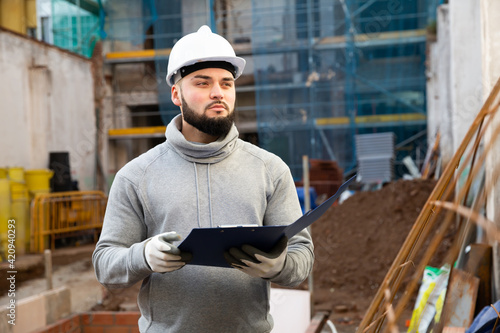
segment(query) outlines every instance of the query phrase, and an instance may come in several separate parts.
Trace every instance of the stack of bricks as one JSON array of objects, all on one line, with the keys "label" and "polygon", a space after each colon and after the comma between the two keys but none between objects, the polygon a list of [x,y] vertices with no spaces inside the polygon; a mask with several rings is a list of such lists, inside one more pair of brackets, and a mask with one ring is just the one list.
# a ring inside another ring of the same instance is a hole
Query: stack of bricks
[{"label": "stack of bricks", "polygon": [[[343,182],[343,170],[338,166],[337,162],[329,160],[311,159],[309,161],[310,164],[309,173],[310,186],[314,188],[318,197],[325,195],[328,197],[333,196]],[[296,186],[303,186],[303,180],[294,182]]]},{"label": "stack of bricks", "polygon": [[74,315],[68,318],[60,320],[55,323],[37,331],[34,333],[119,333],[139,333],[138,324],[138,320],[140,316],[139,312],[88,312]]}]

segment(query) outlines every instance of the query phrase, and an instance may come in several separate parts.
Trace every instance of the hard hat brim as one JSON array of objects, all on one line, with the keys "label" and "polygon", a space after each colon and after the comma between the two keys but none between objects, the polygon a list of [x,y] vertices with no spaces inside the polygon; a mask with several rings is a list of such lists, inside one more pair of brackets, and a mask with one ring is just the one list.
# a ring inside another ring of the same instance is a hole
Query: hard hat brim
[{"label": "hard hat brim", "polygon": [[175,75],[179,70],[181,68],[187,66],[193,65],[199,62],[214,61],[225,61],[232,64],[235,69],[235,77],[234,75],[235,81],[242,74],[246,63],[246,60],[240,57],[234,56],[219,56],[215,57],[206,57],[198,59],[192,59],[181,64],[173,71],[168,74],[166,78],[167,83],[171,86],[175,85],[174,79]]}]

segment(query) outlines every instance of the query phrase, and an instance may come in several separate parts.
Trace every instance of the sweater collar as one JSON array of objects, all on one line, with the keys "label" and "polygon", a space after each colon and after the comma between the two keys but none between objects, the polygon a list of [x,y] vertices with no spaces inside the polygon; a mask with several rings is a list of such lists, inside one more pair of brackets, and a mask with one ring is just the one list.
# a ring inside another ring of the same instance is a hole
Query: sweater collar
[{"label": "sweater collar", "polygon": [[179,114],[167,125],[166,134],[167,143],[169,143],[181,157],[191,162],[204,163],[216,163],[222,160],[232,153],[236,146],[239,133],[234,123],[228,134],[224,137],[219,138],[218,140],[208,144],[203,144],[187,141],[181,131],[180,132],[182,121],[181,115]]}]

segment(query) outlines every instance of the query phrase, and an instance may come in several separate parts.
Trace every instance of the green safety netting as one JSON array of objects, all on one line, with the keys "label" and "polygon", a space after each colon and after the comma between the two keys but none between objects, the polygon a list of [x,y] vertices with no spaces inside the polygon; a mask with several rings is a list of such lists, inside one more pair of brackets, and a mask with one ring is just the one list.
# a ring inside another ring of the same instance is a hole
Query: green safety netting
[{"label": "green safety netting", "polygon": [[418,134],[426,129],[425,89],[426,85],[425,71],[426,29],[428,22],[428,4],[424,1],[407,2],[386,0],[370,1],[311,1],[301,0],[289,2],[293,5],[278,6],[273,2],[253,0],[252,48],[254,63],[256,105],[260,145],[280,155],[292,168],[295,177],[301,177],[302,155],[307,155],[311,158],[334,160],[347,172],[356,166],[354,139],[356,134],[383,132],[393,132],[398,143],[415,136],[421,139],[413,142],[414,147],[425,145],[426,136]]},{"label": "green safety netting", "polygon": [[79,54],[86,57],[91,57],[95,43],[100,39],[100,31],[99,6],[98,2],[90,1],[83,1],[51,0],[53,44],[59,47]]}]

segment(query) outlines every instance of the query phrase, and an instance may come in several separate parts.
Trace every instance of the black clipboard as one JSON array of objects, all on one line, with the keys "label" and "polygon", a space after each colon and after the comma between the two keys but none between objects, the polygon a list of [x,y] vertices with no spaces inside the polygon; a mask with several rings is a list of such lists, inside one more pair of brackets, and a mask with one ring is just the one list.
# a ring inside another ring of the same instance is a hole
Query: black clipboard
[{"label": "black clipboard", "polygon": [[356,176],[353,176],[339,187],[336,193],[316,208],[307,212],[292,224],[288,225],[254,226],[231,226],[211,228],[194,228],[186,238],[178,247],[182,252],[190,252],[192,255],[192,260],[187,264],[196,265],[222,267],[231,267],[224,258],[223,253],[233,247],[240,247],[245,244],[251,245],[265,252],[270,251],[283,235],[290,238],[309,226],[321,217],[356,178]]}]

